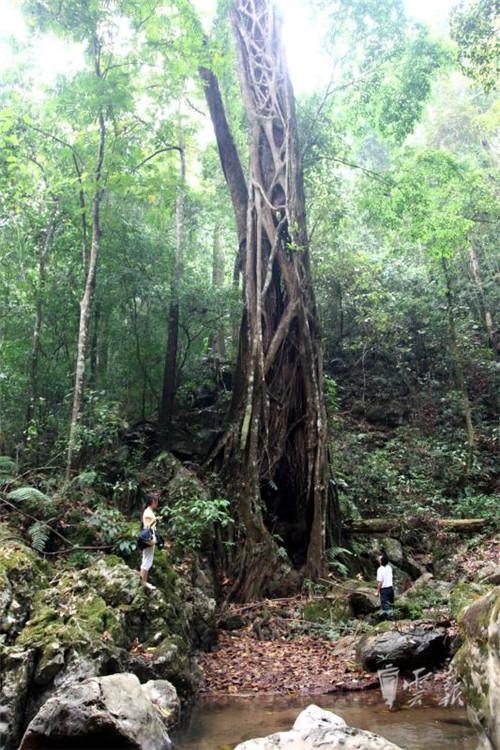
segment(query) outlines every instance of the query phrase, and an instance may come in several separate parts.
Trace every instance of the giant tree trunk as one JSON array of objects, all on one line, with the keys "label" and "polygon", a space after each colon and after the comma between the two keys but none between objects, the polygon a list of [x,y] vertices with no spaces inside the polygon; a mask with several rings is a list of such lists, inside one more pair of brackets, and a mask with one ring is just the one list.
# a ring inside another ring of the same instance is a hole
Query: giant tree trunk
[{"label": "giant tree trunk", "polygon": [[170,295],[167,342],[164,369],[162,394],[159,417],[159,427],[163,434],[165,445],[169,444],[168,433],[172,422],[177,384],[177,362],[179,319],[179,288],[182,276],[184,260],[185,228],[185,205],[186,171],[183,133],[181,127],[179,139],[180,167],[180,182],[178,187],[176,207],[176,250]]},{"label": "giant tree trunk", "polygon": [[[324,573],[326,519],[329,490],[329,477],[320,334],[311,280],[301,158],[298,149],[294,98],[280,39],[281,24],[270,0],[233,0],[232,21],[238,55],[240,81],[250,135],[250,170],[246,199],[246,227],[242,228],[240,203],[234,204],[240,177],[229,171],[222,152],[221,158],[233,200],[240,242],[244,240],[244,312],[230,426],[209,459],[222,465],[236,501],[245,536],[239,567],[239,574],[232,592],[235,598],[249,599],[266,593],[276,568],[278,550],[268,527],[272,516],[296,531],[294,540],[284,540],[289,552],[304,564],[304,574],[313,579]],[[213,115],[213,100],[210,109],[221,153],[221,130]],[[205,77],[208,101],[210,106],[211,81]]]}]

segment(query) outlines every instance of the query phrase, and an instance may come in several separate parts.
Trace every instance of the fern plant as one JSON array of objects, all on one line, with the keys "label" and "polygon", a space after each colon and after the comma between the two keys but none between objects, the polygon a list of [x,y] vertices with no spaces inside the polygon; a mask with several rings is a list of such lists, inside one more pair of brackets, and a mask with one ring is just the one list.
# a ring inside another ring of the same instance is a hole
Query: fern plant
[{"label": "fern plant", "polygon": [[48,496],[37,489],[32,487],[22,487],[11,491],[6,495],[9,500],[17,501],[22,503],[27,502],[37,502],[49,503],[50,499]]},{"label": "fern plant", "polygon": [[45,549],[50,535],[50,530],[46,523],[38,521],[28,528],[28,532],[30,536],[32,545],[35,550],[42,553]]},{"label": "fern plant", "polygon": [[16,470],[16,464],[14,460],[8,456],[0,455],[0,486],[5,487],[9,484],[14,481]]}]

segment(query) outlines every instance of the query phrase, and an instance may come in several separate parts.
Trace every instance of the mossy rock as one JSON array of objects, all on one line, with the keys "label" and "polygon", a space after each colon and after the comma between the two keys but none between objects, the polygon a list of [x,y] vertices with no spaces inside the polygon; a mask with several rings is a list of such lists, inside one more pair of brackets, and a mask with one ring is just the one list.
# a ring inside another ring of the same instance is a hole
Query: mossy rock
[{"label": "mossy rock", "polygon": [[20,645],[36,648],[40,665],[47,661],[55,668],[54,661],[49,652],[56,650],[54,644],[58,644],[59,651],[65,655],[71,648],[82,654],[120,649],[128,650],[135,639],[147,647],[158,642],[158,638],[170,634],[178,635],[185,644],[187,629],[181,600],[173,594],[166,596],[160,590],[150,591],[142,586],[137,572],[130,569],[116,556],[101,557],[91,566],[82,570],[71,570],[61,573],[55,585],[37,593],[34,599],[31,618],[25,625],[16,642]]},{"label": "mossy rock", "polygon": [[9,644],[13,642],[30,615],[33,598],[38,590],[47,585],[48,566],[35,553],[22,543],[19,535],[6,524],[0,524],[0,536],[2,540],[0,544],[0,636],[2,633]]},{"label": "mossy rock", "polygon": [[450,613],[454,619],[459,619],[466,608],[473,603],[492,590],[492,586],[487,584],[481,584],[473,582],[462,582],[453,587],[450,594],[449,601],[449,605]]},{"label": "mossy rock", "polygon": [[488,750],[500,747],[500,691],[498,687],[500,683],[500,585],[462,610],[460,621],[460,630],[464,643],[453,659],[452,666],[460,678],[463,697],[467,706],[469,718],[481,737],[480,749]]},{"label": "mossy rock", "polygon": [[[413,619],[420,619],[425,616],[426,619],[432,619],[430,610],[434,609],[438,611],[449,604],[451,586],[448,582],[435,580],[432,575],[427,573],[420,577],[412,587],[405,592],[402,596],[397,598],[395,606],[401,615]],[[442,618],[439,613],[438,619]]]},{"label": "mossy rock", "polygon": [[351,606],[347,597],[341,598],[331,598],[326,597],[322,598],[317,598],[309,600],[301,609],[301,616],[303,619],[313,623],[332,623],[349,620],[353,615]]}]

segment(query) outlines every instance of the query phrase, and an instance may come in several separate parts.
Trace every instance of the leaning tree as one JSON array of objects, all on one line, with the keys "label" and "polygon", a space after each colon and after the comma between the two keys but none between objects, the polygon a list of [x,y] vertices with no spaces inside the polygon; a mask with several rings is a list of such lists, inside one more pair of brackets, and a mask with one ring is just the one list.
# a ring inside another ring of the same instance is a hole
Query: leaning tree
[{"label": "leaning tree", "polygon": [[298,142],[295,103],[280,34],[282,22],[271,0],[234,0],[230,16],[237,50],[239,77],[249,133],[250,168],[246,179],[225,115],[217,81],[209,69],[201,70],[224,173],[231,194],[239,238],[239,255],[243,279],[244,310],[229,426],[212,451],[209,461],[222,466],[237,503],[238,516],[244,530],[244,543],[240,551],[238,575],[231,595],[239,599],[249,599],[266,593],[275,573],[278,549],[270,529],[273,519],[287,529],[286,547],[303,563],[303,574],[311,579],[323,574],[327,524],[331,512],[326,419],[323,389],[322,353],[318,320],[311,277],[301,154]]}]

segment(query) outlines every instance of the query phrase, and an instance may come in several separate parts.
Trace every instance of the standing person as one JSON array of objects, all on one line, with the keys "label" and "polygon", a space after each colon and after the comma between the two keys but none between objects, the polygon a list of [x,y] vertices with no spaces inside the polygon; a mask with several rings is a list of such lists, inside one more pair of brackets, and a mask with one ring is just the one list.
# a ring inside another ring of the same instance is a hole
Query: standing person
[{"label": "standing person", "polygon": [[156,541],[156,533],[157,519],[155,515],[155,511],[158,506],[158,498],[155,494],[148,497],[148,501],[144,509],[142,516],[142,528],[150,528],[153,532],[153,541],[151,545],[143,549],[141,566],[140,571],[140,576],[144,585],[151,586],[148,582],[148,575],[153,563]]},{"label": "standing person", "polygon": [[394,603],[393,572],[386,553],[384,551],[379,558],[379,562],[380,564],[377,570],[377,593],[380,597],[381,605],[383,611],[385,615],[388,615]]}]

